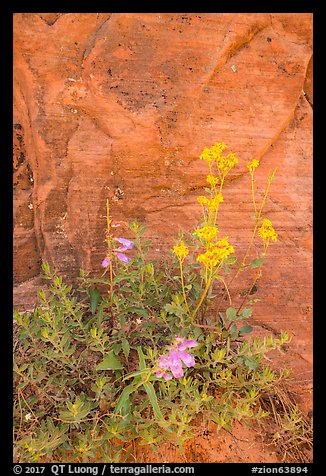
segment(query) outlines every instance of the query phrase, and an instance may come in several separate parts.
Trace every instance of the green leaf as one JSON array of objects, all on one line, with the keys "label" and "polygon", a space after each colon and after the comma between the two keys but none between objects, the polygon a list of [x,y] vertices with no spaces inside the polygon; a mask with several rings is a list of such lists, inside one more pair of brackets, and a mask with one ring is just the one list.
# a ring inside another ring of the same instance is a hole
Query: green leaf
[{"label": "green leaf", "polygon": [[244,308],[241,313],[241,315],[243,318],[247,318],[251,316],[252,314],[252,309],[250,308]]},{"label": "green leaf", "polygon": [[145,370],[146,368],[145,358],[142,350],[140,346],[139,347],[138,345],[137,350],[139,357],[139,367],[141,371]]},{"label": "green leaf", "polygon": [[97,365],[96,370],[116,370],[123,369],[124,367],[117,356],[114,353],[114,351],[110,351],[101,363]]},{"label": "green leaf", "polygon": [[253,330],[253,329],[250,325],[246,325],[242,327],[241,327],[239,331],[239,334],[242,335],[248,334],[252,332]]},{"label": "green leaf", "polygon": [[138,377],[145,374],[149,372],[149,370],[151,369],[147,368],[146,369],[138,371],[132,372],[132,373],[125,376],[122,380],[125,381],[131,378]]},{"label": "green leaf", "polygon": [[224,326],[225,324],[225,322],[224,317],[222,313],[222,312],[217,313],[219,314],[220,321]]},{"label": "green leaf", "polygon": [[236,309],[232,307],[229,307],[226,311],[226,321],[231,322],[229,321],[233,321],[236,317],[236,313],[237,315]]},{"label": "green leaf", "polygon": [[127,339],[123,339],[122,343],[122,347],[124,354],[126,358],[127,360],[129,355],[130,350],[130,346],[128,341]]},{"label": "green leaf", "polygon": [[101,295],[97,288],[93,289],[89,289],[90,304],[92,315],[94,315],[96,311],[98,305],[101,300]]},{"label": "green leaf", "polygon": [[260,267],[264,262],[264,258],[256,258],[258,259],[254,259],[251,263],[251,267],[254,268]]},{"label": "green leaf", "polygon": [[125,314],[129,314],[131,313],[141,315],[145,317],[146,319],[148,316],[148,312],[146,309],[140,308],[133,306],[126,308],[124,311],[119,314],[120,316]]},{"label": "green leaf", "polygon": [[164,418],[159,406],[158,403],[155,391],[153,385],[149,382],[145,382],[143,385],[149,398],[151,404],[155,415],[158,419],[163,420]]},{"label": "green leaf", "polygon": [[115,413],[117,413],[118,414],[129,401],[129,397],[130,395],[134,390],[134,385],[132,384],[130,384],[124,388],[120,396],[117,401],[117,403],[115,407]]},{"label": "green leaf", "polygon": [[229,330],[230,333],[235,333],[237,330],[237,326],[236,324],[232,324],[232,325]]},{"label": "green leaf", "polygon": [[259,366],[259,362],[252,357],[244,357],[244,360],[245,364],[249,369],[254,370]]},{"label": "green leaf", "polygon": [[62,420],[69,422],[79,422],[85,418],[92,410],[92,406],[90,402],[86,400],[82,397],[77,397],[74,404],[68,401],[66,404],[67,408],[60,411],[59,416]]},{"label": "green leaf", "polygon": [[116,283],[120,282],[124,280],[132,280],[132,279],[137,277],[139,275],[135,272],[131,272],[133,273],[124,274],[123,276],[118,276],[114,278],[113,283]]}]

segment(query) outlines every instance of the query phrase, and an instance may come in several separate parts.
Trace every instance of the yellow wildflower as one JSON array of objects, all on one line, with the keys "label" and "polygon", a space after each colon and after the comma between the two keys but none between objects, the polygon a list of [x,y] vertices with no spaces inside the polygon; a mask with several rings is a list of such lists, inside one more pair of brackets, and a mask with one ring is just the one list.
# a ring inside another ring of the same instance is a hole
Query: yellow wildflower
[{"label": "yellow wildflower", "polygon": [[210,186],[215,187],[219,182],[219,178],[211,174],[209,174],[208,176],[207,174],[206,180]]},{"label": "yellow wildflower", "polygon": [[201,204],[203,205],[207,204],[208,200],[207,197],[203,196],[199,196],[198,198],[197,196],[197,201]]},{"label": "yellow wildflower", "polygon": [[252,174],[259,165],[260,162],[256,159],[253,159],[249,164],[248,162],[247,167],[250,173]]},{"label": "yellow wildflower", "polygon": [[207,242],[211,241],[212,240],[216,237],[218,232],[217,227],[208,225],[206,225],[201,228],[197,228],[194,233],[195,234],[201,239],[202,239]]},{"label": "yellow wildflower", "polygon": [[183,241],[179,243],[181,244],[173,247],[173,252],[178,258],[179,259],[183,260],[189,253],[189,250]]},{"label": "yellow wildflower", "polygon": [[225,237],[217,242],[215,245],[211,245],[207,246],[206,252],[201,254],[197,257],[197,261],[202,263],[208,267],[215,267],[225,259],[232,253],[234,253],[234,249],[233,246],[229,245],[228,241],[228,237]]},{"label": "yellow wildflower", "polygon": [[234,253],[234,249],[233,246],[229,245],[228,240],[228,236],[223,238],[216,243],[215,250],[216,250],[215,253],[219,255],[221,259],[225,259],[232,253]]},{"label": "yellow wildflower", "polygon": [[258,232],[259,237],[264,241],[271,239],[276,242],[278,235],[275,231],[270,220],[268,219],[263,219],[262,225],[261,226]]},{"label": "yellow wildflower", "polygon": [[222,174],[226,175],[226,173],[238,163],[238,159],[235,154],[231,153],[230,153],[226,156],[220,156],[216,157],[216,161],[218,168]]},{"label": "yellow wildflower", "polygon": [[[229,153],[226,157],[221,155],[224,149],[228,147],[225,143],[221,142],[217,143],[210,148],[205,147],[201,155],[200,154],[200,159],[206,160],[211,168],[212,161],[216,162],[220,173],[226,175],[229,170],[235,166],[238,162],[238,158],[233,153]],[[207,178],[208,183],[215,182],[217,178],[210,174]],[[216,181],[215,185],[218,183]]]},{"label": "yellow wildflower", "polygon": [[225,148],[227,148],[227,145],[222,142],[221,143],[217,143],[213,146],[210,148],[205,147],[201,155],[200,154],[200,159],[206,160],[206,161],[210,163],[214,159],[215,159],[220,156],[220,155]]},{"label": "yellow wildflower", "polygon": [[228,147],[225,143],[221,142],[217,143],[215,143],[215,145],[210,148],[212,149],[210,149],[215,158],[219,156],[220,156],[224,149],[226,149]]},{"label": "yellow wildflower", "polygon": [[210,199],[207,200],[207,204],[210,211],[214,211],[217,210],[220,203],[223,202],[223,198],[222,193],[218,193],[214,198]]},{"label": "yellow wildflower", "polygon": [[202,153],[199,158],[206,161],[206,162],[211,163],[213,161],[214,157],[211,151],[211,150],[206,147],[205,147]]}]

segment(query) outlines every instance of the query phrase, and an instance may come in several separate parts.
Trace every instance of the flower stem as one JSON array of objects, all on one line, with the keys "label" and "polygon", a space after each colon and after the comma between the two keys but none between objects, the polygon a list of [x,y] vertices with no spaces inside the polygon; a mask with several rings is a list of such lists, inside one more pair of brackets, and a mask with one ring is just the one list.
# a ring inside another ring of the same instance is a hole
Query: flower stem
[{"label": "flower stem", "polygon": [[210,270],[210,272],[209,276],[207,280],[206,286],[203,292],[200,300],[192,314],[191,318],[191,322],[193,323],[197,313],[201,306],[205,298],[211,284],[212,276],[212,270]]},{"label": "flower stem", "polygon": [[254,208],[255,216],[257,213],[257,209],[255,200],[254,189],[254,172],[252,172],[251,175],[251,185],[252,199]]},{"label": "flower stem", "polygon": [[[112,329],[114,325],[113,310],[113,271],[112,262],[110,259],[109,265],[110,287],[110,306],[111,324]],[[111,238],[110,231],[111,225],[110,212],[110,208],[109,199],[107,199],[106,202],[106,208],[107,214],[106,212],[107,222],[107,237],[106,239],[108,247],[108,251],[110,254],[112,248],[111,243]]]},{"label": "flower stem", "polygon": [[114,325],[113,308],[113,274],[112,261],[110,261],[109,265],[110,283],[110,306],[111,324],[112,329]]},{"label": "flower stem", "polygon": [[181,258],[179,258],[180,272],[181,281],[182,287],[182,291],[184,300],[187,310],[187,311],[190,315],[190,310],[188,304],[185,291],[184,279],[183,275],[183,271],[182,262]]},{"label": "flower stem", "polygon": [[[276,167],[270,176],[269,174],[267,186],[264,194],[258,214],[255,221],[255,226],[248,247],[242,260],[235,273],[229,282],[227,287],[231,287],[230,286],[241,270],[245,264],[247,258],[253,243],[258,227],[261,217],[264,206],[269,192],[270,186],[275,175],[277,169]],[[226,291],[226,287],[221,297],[218,306],[219,309],[221,303],[224,298]]]}]

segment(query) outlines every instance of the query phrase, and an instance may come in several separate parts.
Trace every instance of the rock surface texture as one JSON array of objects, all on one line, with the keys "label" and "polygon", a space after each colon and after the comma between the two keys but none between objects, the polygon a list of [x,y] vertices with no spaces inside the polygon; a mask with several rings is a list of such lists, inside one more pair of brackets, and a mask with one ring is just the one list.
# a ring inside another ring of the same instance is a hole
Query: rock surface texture
[{"label": "rock surface texture", "polygon": [[223,140],[240,159],[225,186],[220,226],[239,256],[244,251],[252,230],[250,180],[246,168],[247,161],[258,158],[262,164],[257,170],[258,197],[262,196],[269,171],[277,167],[277,174],[265,207],[265,216],[271,219],[280,239],[271,245],[257,293],[260,301],[256,306],[252,322],[258,332],[278,333],[282,329],[287,330],[294,338],[279,362],[292,369],[292,382],[300,404],[308,411],[311,407],[312,344],[312,14],[160,14],[154,13],[108,14],[15,13],[14,22],[14,304],[22,309],[35,304],[35,290],[40,286],[40,263],[46,259],[68,278],[76,277],[81,267],[98,275],[105,250],[105,199],[111,197],[112,214],[117,221],[126,222],[134,218],[147,225],[147,234],[152,240],[151,253],[156,256],[173,245],[178,229],[190,231],[201,214],[196,198],[205,184],[206,164],[198,159],[204,147]]}]

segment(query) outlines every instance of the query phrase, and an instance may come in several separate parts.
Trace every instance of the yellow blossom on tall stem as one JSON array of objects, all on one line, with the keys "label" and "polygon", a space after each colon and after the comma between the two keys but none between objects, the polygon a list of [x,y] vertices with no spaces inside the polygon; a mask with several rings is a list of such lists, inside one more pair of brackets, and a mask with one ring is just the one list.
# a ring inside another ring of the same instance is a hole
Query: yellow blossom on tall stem
[{"label": "yellow blossom on tall stem", "polygon": [[218,177],[211,174],[208,174],[206,178],[207,183],[215,190],[216,184],[217,186],[219,182],[219,178]]},{"label": "yellow blossom on tall stem", "polygon": [[204,268],[204,280],[206,284],[199,301],[195,309],[192,314],[192,321],[194,321],[195,317],[203,302],[212,283],[218,274],[221,267],[224,261],[230,254],[234,252],[234,248],[228,243],[228,236],[218,241],[217,237],[218,232],[217,221],[219,206],[224,200],[222,193],[225,177],[229,172],[238,162],[238,158],[233,152],[223,155],[223,151],[229,147],[223,142],[218,142],[209,148],[205,147],[199,158],[207,162],[209,169],[209,173],[205,179],[210,186],[210,197],[200,196],[196,199],[202,205],[204,225],[194,230],[194,234],[199,240],[206,250],[197,256],[197,261],[203,264]]},{"label": "yellow blossom on tall stem", "polygon": [[225,259],[227,259],[230,254],[234,252],[233,246],[229,245],[228,241],[228,237],[224,237],[224,238],[218,241],[214,244],[210,242],[206,247],[206,252],[201,254],[197,257],[197,261],[202,263],[209,268],[213,268],[219,264]]},{"label": "yellow blossom on tall stem", "polygon": [[255,159],[252,160],[252,161],[247,164],[247,167],[251,175],[252,174],[253,174],[255,170],[259,165],[259,160]]},{"label": "yellow blossom on tall stem", "polygon": [[189,253],[189,250],[183,241],[181,241],[179,245],[173,247],[173,253],[177,256],[179,260],[183,261]]},{"label": "yellow blossom on tall stem", "polygon": [[215,238],[217,236],[218,230],[216,226],[205,225],[204,227],[198,228],[193,233],[199,237],[199,239],[206,241],[204,242],[208,242]]},{"label": "yellow blossom on tall stem", "polygon": [[252,199],[255,213],[257,213],[257,209],[256,204],[254,190],[254,173],[256,169],[259,165],[259,161],[257,159],[253,159],[252,161],[247,164],[247,167],[251,176],[251,185]]},{"label": "yellow blossom on tall stem", "polygon": [[258,236],[262,239],[264,247],[264,251],[263,253],[265,256],[269,243],[270,239],[276,242],[278,235],[275,231],[270,220],[265,218],[264,220],[263,218],[262,224],[258,231]]},{"label": "yellow blossom on tall stem", "polygon": [[178,245],[174,246],[172,252],[177,256],[179,263],[180,270],[180,274],[182,289],[183,296],[184,300],[188,313],[190,313],[190,312],[186,296],[185,289],[183,271],[183,262],[189,253],[189,250],[183,241],[181,241]]}]

